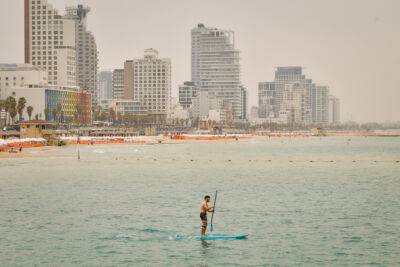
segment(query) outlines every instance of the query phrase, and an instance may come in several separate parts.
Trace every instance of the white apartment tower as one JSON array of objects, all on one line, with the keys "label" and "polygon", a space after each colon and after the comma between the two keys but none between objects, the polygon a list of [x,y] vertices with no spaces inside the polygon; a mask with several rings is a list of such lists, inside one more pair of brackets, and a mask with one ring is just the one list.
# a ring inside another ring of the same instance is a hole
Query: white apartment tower
[{"label": "white apartment tower", "polygon": [[24,0],[24,11],[25,63],[42,68],[47,71],[49,84],[53,85],[70,87],[79,86],[90,91],[94,95],[96,95],[97,81],[97,51],[93,35],[86,30],[86,15],[89,9],[81,6],[66,9],[67,15],[60,15],[56,9],[45,0]]},{"label": "white apartment tower", "polygon": [[76,71],[77,85],[84,89],[88,90],[92,95],[92,102],[97,104],[98,98],[97,82],[98,62],[98,53],[95,39],[92,33],[87,30],[87,14],[91,8],[78,5],[75,7],[67,7],[65,17],[74,20],[75,24],[75,35],[76,63],[77,61]]},{"label": "white apartment tower", "polygon": [[206,27],[202,24],[197,24],[199,25],[191,30],[191,78],[195,85],[201,91],[207,91],[209,99],[215,99],[220,103],[225,103],[230,102],[232,107],[233,117],[239,120],[242,116],[240,77],[239,51],[235,49],[234,32],[229,30],[223,30],[215,28]]},{"label": "white apartment tower", "polygon": [[325,125],[329,123],[329,88],[326,86],[316,86],[312,88],[311,96],[312,100],[312,106],[313,122],[320,125]]},{"label": "white apartment tower", "polygon": [[157,50],[151,48],[146,50],[143,58],[126,61],[124,66],[125,70],[124,74],[125,86],[124,99],[133,96],[132,100],[139,101],[146,109],[149,115],[154,115],[162,120],[165,119],[170,110],[171,100],[171,59],[159,58]]},{"label": "white apartment tower", "polygon": [[24,12],[25,28],[25,63],[47,70],[49,84],[61,86],[76,86],[76,77],[75,22],[72,20],[59,15],[57,10],[45,0],[25,0],[24,4],[25,8]]}]

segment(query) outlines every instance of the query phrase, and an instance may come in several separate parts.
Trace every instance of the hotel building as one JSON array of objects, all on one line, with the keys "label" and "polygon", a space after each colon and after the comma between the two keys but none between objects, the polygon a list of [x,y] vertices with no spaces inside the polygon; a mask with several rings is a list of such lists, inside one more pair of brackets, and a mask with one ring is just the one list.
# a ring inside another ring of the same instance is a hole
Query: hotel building
[{"label": "hotel building", "polygon": [[[199,25],[191,30],[191,79],[194,84],[201,91],[207,91],[209,99],[215,99],[220,103],[226,107],[228,102],[230,102],[234,119],[240,119],[243,115],[241,100],[239,51],[235,49],[234,31],[206,27],[202,24],[197,24]],[[217,109],[222,109],[222,106]]]},{"label": "hotel building", "polygon": [[144,57],[127,61],[124,63],[124,91],[123,98],[138,101],[145,107],[149,115],[154,115],[158,121],[164,121],[169,113],[171,104],[171,63],[170,59],[163,58],[159,58],[157,50],[151,48],[145,50]]},{"label": "hotel building", "polygon": [[81,6],[66,8],[67,14],[62,15],[50,4],[45,0],[24,0],[24,11],[25,63],[42,68],[47,71],[49,85],[68,87],[80,86],[85,89],[96,95],[97,81],[97,52],[94,39],[91,33],[86,31],[86,16],[88,9]]}]

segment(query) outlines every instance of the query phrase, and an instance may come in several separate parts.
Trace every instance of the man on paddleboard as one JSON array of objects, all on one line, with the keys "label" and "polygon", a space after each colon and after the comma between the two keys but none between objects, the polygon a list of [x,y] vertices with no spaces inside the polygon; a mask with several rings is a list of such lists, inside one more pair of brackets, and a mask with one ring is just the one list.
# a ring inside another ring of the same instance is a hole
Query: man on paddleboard
[{"label": "man on paddleboard", "polygon": [[201,236],[205,236],[208,223],[207,216],[207,212],[214,212],[213,207],[209,207],[208,203],[210,202],[210,197],[211,196],[207,195],[204,197],[204,201],[201,204],[200,213],[201,225]]}]

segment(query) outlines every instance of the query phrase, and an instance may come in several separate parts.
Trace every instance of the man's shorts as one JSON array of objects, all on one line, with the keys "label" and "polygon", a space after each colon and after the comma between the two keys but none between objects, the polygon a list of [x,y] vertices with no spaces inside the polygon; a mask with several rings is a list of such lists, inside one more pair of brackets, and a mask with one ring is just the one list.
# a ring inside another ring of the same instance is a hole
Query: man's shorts
[{"label": "man's shorts", "polygon": [[207,221],[207,213],[205,212],[201,212],[200,215],[200,219],[203,221]]}]

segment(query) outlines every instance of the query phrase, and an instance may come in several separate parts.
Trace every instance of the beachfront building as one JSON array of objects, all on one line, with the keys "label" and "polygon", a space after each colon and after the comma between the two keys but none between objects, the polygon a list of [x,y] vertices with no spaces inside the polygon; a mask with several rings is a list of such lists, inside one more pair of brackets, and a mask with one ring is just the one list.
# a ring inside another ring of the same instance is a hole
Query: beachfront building
[{"label": "beachfront building", "polygon": [[260,82],[258,85],[258,116],[259,118],[263,118],[276,117],[277,108],[275,103],[276,99],[276,95],[275,84],[274,82]]},{"label": "beachfront building", "polygon": [[60,15],[55,8],[44,0],[25,0],[24,4],[25,8],[24,18],[25,22],[25,63],[42,68],[47,71],[49,85],[64,86],[76,86],[77,82],[76,75],[76,58],[75,21]]},{"label": "beachfront building", "polygon": [[112,99],[113,97],[113,72],[109,71],[100,71],[98,75],[98,87],[97,85],[98,91],[98,99],[99,101],[103,100]]},{"label": "beachfront building", "polygon": [[179,85],[179,103],[184,109],[188,109],[191,107],[193,100],[197,95],[198,88],[194,85],[194,82],[191,82],[187,81],[182,84],[184,85]]},{"label": "beachfront building", "polygon": [[65,18],[73,20],[75,23],[75,39],[76,61],[76,71],[77,85],[83,89],[88,90],[92,95],[93,104],[96,104],[98,100],[97,79],[98,65],[98,53],[95,39],[93,34],[87,30],[87,15],[91,8],[81,5],[70,7],[66,7],[66,13]]},{"label": "beachfront building", "polygon": [[77,7],[70,7],[66,9],[67,15],[60,15],[57,9],[45,0],[24,0],[24,22],[25,29],[24,33],[25,41],[25,62],[46,70],[49,84],[54,86],[71,87],[79,86],[95,95],[97,91],[97,66],[98,60],[97,50],[93,35],[86,30],[86,15],[89,10],[80,5]]},{"label": "beachfront building", "polygon": [[309,101],[310,101],[308,89],[301,83],[289,83],[284,85],[285,87],[281,103],[281,108],[280,112],[288,117],[287,122],[291,124],[299,124],[306,125],[311,123],[311,112],[310,105]]},{"label": "beachfront building", "polygon": [[101,100],[99,103],[100,107],[104,110],[108,110],[111,108],[117,113],[115,114],[128,115],[134,115],[143,116],[147,114],[147,110],[146,109],[139,101],[123,99],[109,99],[107,100]]},{"label": "beachfront building", "polygon": [[145,50],[144,57],[126,61],[124,65],[124,91],[123,98],[138,101],[145,107],[149,115],[151,115],[153,121],[161,122],[165,121],[169,112],[171,104],[171,63],[170,59],[164,58],[159,58],[157,50],[151,48]]},{"label": "beachfront building", "polygon": [[[200,91],[204,91],[208,93],[209,102],[219,103],[226,106],[227,101],[231,103],[232,113],[235,119],[240,119],[243,115],[243,111],[241,103],[240,74],[239,51],[235,49],[235,45],[234,32],[230,30],[225,30],[209,27],[205,27],[204,24],[197,24],[199,25],[191,30],[191,79],[194,84]],[[216,109],[225,109],[221,106]],[[210,107],[209,109],[215,109]],[[212,101],[214,99],[217,101]]]},{"label": "beachfront building", "polygon": [[[0,64],[0,99],[5,99],[10,96],[14,97],[18,102],[18,99],[24,97],[26,100],[26,106],[33,106],[32,118],[36,117],[41,119],[54,120],[61,122],[77,122],[87,124],[91,123],[91,94],[88,92],[77,87],[65,87],[48,84],[47,72],[43,69],[29,64]],[[23,116],[26,120],[29,116],[26,109],[24,109]]]},{"label": "beachfront building", "polygon": [[311,92],[312,110],[312,114],[313,118],[312,120],[315,124],[322,125],[327,125],[329,122],[329,88],[326,86],[316,86],[314,87],[313,87]]},{"label": "beachfront building", "polygon": [[273,82],[260,82],[258,86],[258,109],[260,118],[278,118],[283,115],[283,119],[278,121],[285,121],[286,116],[290,123],[298,123],[307,125],[312,123],[322,125],[328,124],[329,120],[329,88],[326,86],[319,86],[314,83],[312,79],[307,78],[303,73],[302,67],[298,66],[289,66],[287,67],[277,67],[275,74],[275,78]]},{"label": "beachfront building", "polygon": [[116,69],[113,71],[112,82],[112,98],[115,99],[123,99],[124,97],[124,69]]},{"label": "beachfront building", "polygon": [[329,112],[328,110],[329,118],[329,124],[331,124],[335,125],[340,124],[340,100],[334,96],[330,94],[329,99]]}]

